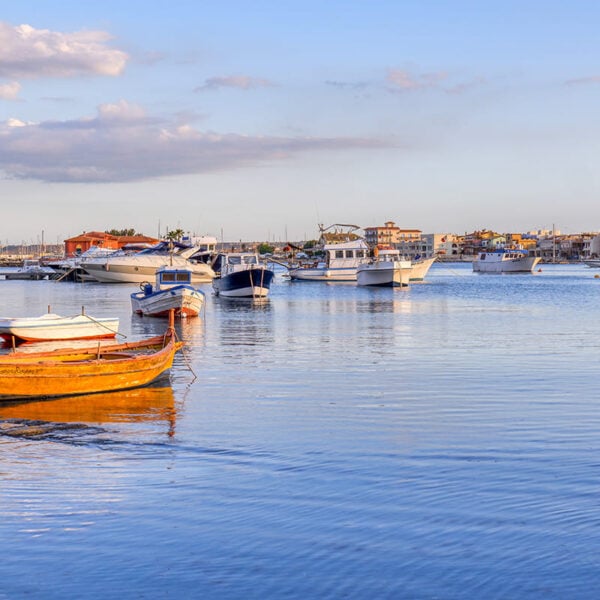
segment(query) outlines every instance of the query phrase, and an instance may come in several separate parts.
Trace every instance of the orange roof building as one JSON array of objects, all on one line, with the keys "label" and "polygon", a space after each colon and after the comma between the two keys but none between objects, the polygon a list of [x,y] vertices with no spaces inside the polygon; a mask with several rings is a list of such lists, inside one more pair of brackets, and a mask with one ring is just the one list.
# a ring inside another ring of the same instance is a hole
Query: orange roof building
[{"label": "orange roof building", "polygon": [[85,232],[75,237],[64,240],[65,248],[65,256],[70,257],[77,256],[85,252],[94,246],[106,249],[112,249],[117,250],[127,244],[138,243],[155,244],[160,240],[143,235],[125,236],[116,236],[103,232],[92,231],[90,232]]}]

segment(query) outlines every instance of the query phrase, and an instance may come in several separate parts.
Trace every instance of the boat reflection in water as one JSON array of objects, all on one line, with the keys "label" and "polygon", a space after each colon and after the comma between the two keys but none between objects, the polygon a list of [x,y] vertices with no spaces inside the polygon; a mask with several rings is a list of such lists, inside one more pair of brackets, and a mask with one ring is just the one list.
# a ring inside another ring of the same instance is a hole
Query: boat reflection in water
[{"label": "boat reflection in water", "polygon": [[152,386],[120,391],[70,396],[53,399],[24,401],[18,401],[0,404],[0,421],[9,420],[17,420],[23,424],[30,422],[42,422],[49,426],[43,429],[52,433],[52,424],[79,423],[89,424],[165,422],[168,426],[168,436],[174,436],[176,416],[176,409],[173,390],[170,386],[164,386],[164,381],[162,386]]}]

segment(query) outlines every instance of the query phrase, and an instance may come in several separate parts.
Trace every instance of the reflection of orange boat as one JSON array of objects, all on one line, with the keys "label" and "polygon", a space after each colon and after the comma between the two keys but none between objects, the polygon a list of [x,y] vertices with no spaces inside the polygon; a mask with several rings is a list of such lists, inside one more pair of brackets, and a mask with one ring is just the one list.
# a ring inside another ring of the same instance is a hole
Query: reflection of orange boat
[{"label": "reflection of orange boat", "polygon": [[89,395],[80,395],[47,400],[25,400],[0,406],[0,419],[22,419],[32,421],[47,421],[67,423],[122,423],[166,421],[173,424],[175,417],[175,405],[172,387],[158,387],[150,386],[135,389]]},{"label": "reflection of orange boat", "polygon": [[184,344],[175,340],[174,330],[171,325],[164,335],[137,342],[87,348],[60,349],[48,352],[14,353],[0,357],[0,400],[36,397],[52,397],[130,389],[147,385],[156,380],[171,367],[175,353]]}]

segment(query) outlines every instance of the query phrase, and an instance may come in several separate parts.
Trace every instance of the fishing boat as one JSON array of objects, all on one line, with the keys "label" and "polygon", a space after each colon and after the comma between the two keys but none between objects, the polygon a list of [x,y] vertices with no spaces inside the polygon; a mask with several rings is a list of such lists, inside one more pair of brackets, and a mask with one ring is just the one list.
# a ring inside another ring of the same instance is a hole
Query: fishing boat
[{"label": "fishing boat", "polygon": [[473,263],[473,271],[483,273],[515,273],[532,272],[535,266],[540,262],[541,258],[537,257],[531,256],[525,251],[520,249],[502,248],[493,250],[480,252]]},{"label": "fishing boat", "polygon": [[84,313],[73,316],[63,316],[49,312],[39,317],[8,317],[0,318],[0,338],[20,342],[86,339],[98,339],[114,337],[118,333],[119,318],[108,318],[92,317]]},{"label": "fishing boat", "polygon": [[356,281],[357,277],[357,269],[360,264],[367,264],[370,260],[369,255],[370,249],[363,237],[357,233],[360,227],[348,224],[335,224],[328,227],[319,226],[320,234],[318,245],[321,251],[322,259],[310,263],[305,261],[298,265],[288,266],[288,274],[292,280],[317,281],[339,281],[343,282]]},{"label": "fishing boat", "polygon": [[148,282],[140,283],[140,292],[132,293],[130,297],[133,312],[142,316],[161,317],[167,317],[170,310],[174,310],[176,317],[189,317],[198,316],[205,302],[205,294],[191,285],[192,273],[189,269],[181,269],[164,266],[157,270],[154,286]]},{"label": "fishing boat", "polygon": [[213,264],[213,270],[217,273],[213,281],[213,288],[216,296],[240,298],[264,298],[268,296],[270,286],[275,273],[259,262],[258,254],[249,252],[239,253],[220,253]]},{"label": "fishing boat", "polygon": [[173,323],[175,317],[171,316],[166,334],[136,342],[101,346],[99,342],[97,347],[60,349],[47,352],[14,352],[0,356],[0,400],[14,400],[38,397],[55,397],[130,389],[145,386],[160,378],[171,368],[175,353],[183,346],[183,342],[176,341]]},{"label": "fishing boat", "polygon": [[398,250],[389,248],[377,249],[372,260],[367,263],[360,264],[357,269],[357,285],[362,286],[397,287],[408,286],[412,270],[412,263],[408,260],[402,260]]}]

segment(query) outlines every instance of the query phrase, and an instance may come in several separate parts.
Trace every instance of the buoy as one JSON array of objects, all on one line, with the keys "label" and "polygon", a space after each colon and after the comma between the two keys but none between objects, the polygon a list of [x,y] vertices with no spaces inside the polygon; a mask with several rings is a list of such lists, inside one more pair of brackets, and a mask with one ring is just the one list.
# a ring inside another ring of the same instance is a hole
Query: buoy
[{"label": "buoy", "polygon": [[596,274],[597,275],[594,275],[595,280],[596,279],[600,278],[600,275]]},{"label": "buoy", "polygon": [[538,272],[542,272],[542,269],[540,268],[538,268]]}]

